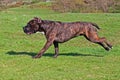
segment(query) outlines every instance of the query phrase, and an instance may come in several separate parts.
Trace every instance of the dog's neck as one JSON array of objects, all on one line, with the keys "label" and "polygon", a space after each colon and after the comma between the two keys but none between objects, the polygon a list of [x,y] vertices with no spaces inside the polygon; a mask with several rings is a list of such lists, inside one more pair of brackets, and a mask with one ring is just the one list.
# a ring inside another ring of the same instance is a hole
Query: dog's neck
[{"label": "dog's neck", "polygon": [[[52,26],[53,21],[44,20],[43,19],[41,24],[39,24],[39,30],[37,31],[42,32],[45,34],[47,34],[48,30],[49,30],[53,29],[52,28],[51,24]],[[51,23],[50,24],[50,22],[51,22]],[[51,28],[51,29],[50,29],[50,28]]]}]

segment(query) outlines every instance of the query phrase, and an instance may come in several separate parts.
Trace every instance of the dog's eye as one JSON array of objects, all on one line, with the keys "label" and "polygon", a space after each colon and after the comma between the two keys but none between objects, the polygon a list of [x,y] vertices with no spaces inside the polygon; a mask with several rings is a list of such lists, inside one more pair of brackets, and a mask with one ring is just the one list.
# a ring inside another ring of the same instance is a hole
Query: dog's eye
[{"label": "dog's eye", "polygon": [[31,22],[30,25],[32,25],[32,26],[36,24],[36,22]]},{"label": "dog's eye", "polygon": [[30,24],[27,24],[27,26],[30,26]]}]

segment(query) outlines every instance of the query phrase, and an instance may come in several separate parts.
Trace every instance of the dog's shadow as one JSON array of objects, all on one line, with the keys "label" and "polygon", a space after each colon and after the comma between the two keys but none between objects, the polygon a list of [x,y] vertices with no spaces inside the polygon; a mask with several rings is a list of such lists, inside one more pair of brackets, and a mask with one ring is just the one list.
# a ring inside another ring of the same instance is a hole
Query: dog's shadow
[{"label": "dog's shadow", "polygon": [[[101,57],[105,57],[103,55],[93,54],[86,54],[74,53],[70,52],[72,53],[61,53],[58,55],[63,56],[88,56]],[[14,55],[28,55],[32,57],[36,55],[38,53],[30,52],[17,52],[13,51],[9,51],[5,54]],[[52,53],[47,53],[43,54],[43,56],[46,56],[51,57],[55,55]]]}]

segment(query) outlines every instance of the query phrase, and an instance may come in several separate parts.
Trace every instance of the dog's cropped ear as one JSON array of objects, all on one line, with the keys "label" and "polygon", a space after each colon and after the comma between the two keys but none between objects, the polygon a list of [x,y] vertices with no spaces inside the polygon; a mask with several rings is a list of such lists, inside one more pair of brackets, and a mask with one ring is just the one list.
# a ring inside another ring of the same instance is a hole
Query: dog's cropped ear
[{"label": "dog's cropped ear", "polygon": [[38,22],[36,23],[41,23],[42,22],[40,18],[36,17],[34,17],[34,20]]}]

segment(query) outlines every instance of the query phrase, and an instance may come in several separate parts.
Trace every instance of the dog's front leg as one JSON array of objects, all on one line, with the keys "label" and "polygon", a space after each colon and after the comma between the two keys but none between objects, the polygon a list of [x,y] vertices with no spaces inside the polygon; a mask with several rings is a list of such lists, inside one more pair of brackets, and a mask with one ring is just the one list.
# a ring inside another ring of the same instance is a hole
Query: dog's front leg
[{"label": "dog's front leg", "polygon": [[55,53],[54,57],[55,59],[58,55],[59,51],[58,42],[55,42],[54,40],[53,45],[54,43]]},{"label": "dog's front leg", "polygon": [[36,56],[32,57],[35,58],[40,58],[43,54],[53,43],[53,41],[47,41],[45,45]]}]

